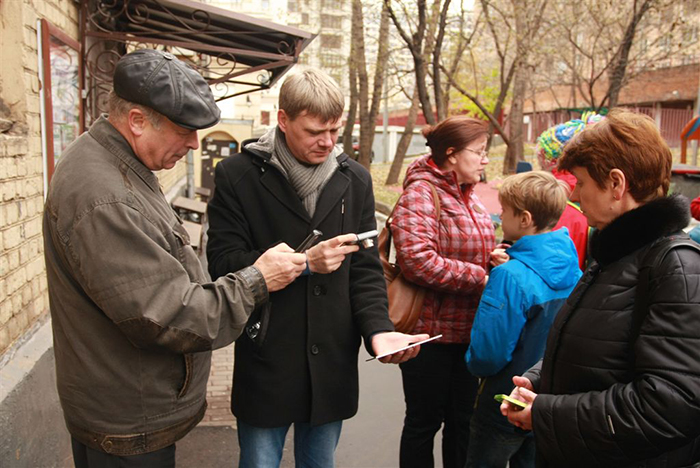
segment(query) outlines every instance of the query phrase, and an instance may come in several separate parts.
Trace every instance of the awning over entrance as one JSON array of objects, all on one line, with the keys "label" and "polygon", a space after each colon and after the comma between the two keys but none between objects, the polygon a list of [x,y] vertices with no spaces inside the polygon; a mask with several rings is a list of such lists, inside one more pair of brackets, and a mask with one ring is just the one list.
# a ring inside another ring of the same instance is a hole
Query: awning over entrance
[{"label": "awning over entrance", "polygon": [[88,125],[107,109],[106,98],[112,87],[111,80],[116,63],[123,54],[138,48],[152,48],[169,51],[195,68],[208,80],[218,100],[269,88],[297,62],[299,55],[314,38],[315,34],[214,7],[206,4],[187,0],[85,0],[82,5],[81,26],[83,68],[83,94]]}]

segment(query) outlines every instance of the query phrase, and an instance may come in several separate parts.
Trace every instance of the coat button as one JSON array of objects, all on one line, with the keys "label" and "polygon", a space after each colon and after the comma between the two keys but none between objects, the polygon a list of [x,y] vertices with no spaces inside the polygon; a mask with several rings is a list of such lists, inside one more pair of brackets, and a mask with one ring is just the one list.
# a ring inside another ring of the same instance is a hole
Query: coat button
[{"label": "coat button", "polygon": [[317,345],[312,345],[311,348],[311,353],[314,355],[318,355],[319,353],[319,349]]},{"label": "coat button", "polygon": [[315,296],[319,296],[323,294],[323,290],[322,286],[318,285],[316,285],[313,290],[313,295]]}]

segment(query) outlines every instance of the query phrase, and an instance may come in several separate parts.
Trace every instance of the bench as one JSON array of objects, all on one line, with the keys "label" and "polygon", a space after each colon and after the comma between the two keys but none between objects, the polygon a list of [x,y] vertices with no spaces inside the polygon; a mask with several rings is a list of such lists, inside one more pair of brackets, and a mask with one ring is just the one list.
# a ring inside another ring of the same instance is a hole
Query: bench
[{"label": "bench", "polygon": [[202,225],[189,221],[183,221],[183,226],[187,232],[189,236],[190,240],[190,244],[193,249],[198,250],[201,246],[203,231]]},{"label": "bench", "polygon": [[172,201],[172,206],[179,214],[198,222],[199,224],[203,224],[207,208],[207,204],[201,201],[179,196]]}]

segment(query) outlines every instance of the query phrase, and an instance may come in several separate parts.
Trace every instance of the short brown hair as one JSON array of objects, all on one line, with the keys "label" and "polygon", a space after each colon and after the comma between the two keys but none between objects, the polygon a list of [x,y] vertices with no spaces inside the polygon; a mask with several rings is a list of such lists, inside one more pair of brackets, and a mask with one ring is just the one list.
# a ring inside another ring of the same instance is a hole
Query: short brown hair
[{"label": "short brown hair", "polygon": [[161,123],[165,116],[149,107],[134,103],[126,100],[118,96],[113,89],[109,94],[108,98],[109,116],[115,119],[120,120],[126,117],[130,110],[133,108],[139,109],[145,116],[155,129],[159,129]]},{"label": "short brown hair", "polygon": [[585,169],[602,190],[610,175],[610,171],[617,168],[623,172],[629,185],[629,191],[635,201],[642,203],[666,195],[670,185],[672,158],[670,150],[661,135],[654,121],[649,116],[622,109],[612,109],[605,120],[588,127],[572,139],[566,147],[558,166],[559,170],[571,170],[578,167]]},{"label": "short brown hair", "polygon": [[422,133],[426,140],[426,145],[430,147],[432,158],[438,166],[442,166],[447,160],[447,150],[452,147],[457,152],[462,150],[475,140],[480,137],[488,134],[488,125],[485,121],[465,116],[451,116],[434,126],[427,126],[423,128]]},{"label": "short brown hair", "polygon": [[506,178],[499,189],[499,200],[501,204],[512,208],[516,215],[526,211],[530,212],[537,231],[554,228],[566,207],[567,196],[563,187],[559,182],[550,172],[542,171],[531,171],[513,175]]},{"label": "short brown hair", "polygon": [[289,76],[281,87],[279,95],[279,108],[284,110],[289,119],[293,120],[304,112],[316,117],[325,122],[335,121],[342,117],[344,106],[344,97],[337,83],[327,74],[319,70],[311,68],[300,73]]}]

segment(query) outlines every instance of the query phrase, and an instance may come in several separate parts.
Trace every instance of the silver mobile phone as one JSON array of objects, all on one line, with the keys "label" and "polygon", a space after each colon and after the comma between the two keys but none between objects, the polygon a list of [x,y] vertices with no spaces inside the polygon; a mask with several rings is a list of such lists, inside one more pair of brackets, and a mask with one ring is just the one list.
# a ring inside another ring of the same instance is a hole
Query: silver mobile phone
[{"label": "silver mobile phone", "polygon": [[313,230],[311,234],[309,234],[295,250],[296,253],[303,253],[314,245],[323,234],[320,230]]},{"label": "silver mobile phone", "polygon": [[367,231],[356,235],[358,239],[350,241],[345,244],[352,245],[358,244],[365,248],[369,248],[374,245],[373,238],[378,236],[378,230],[372,230],[371,231]]}]

